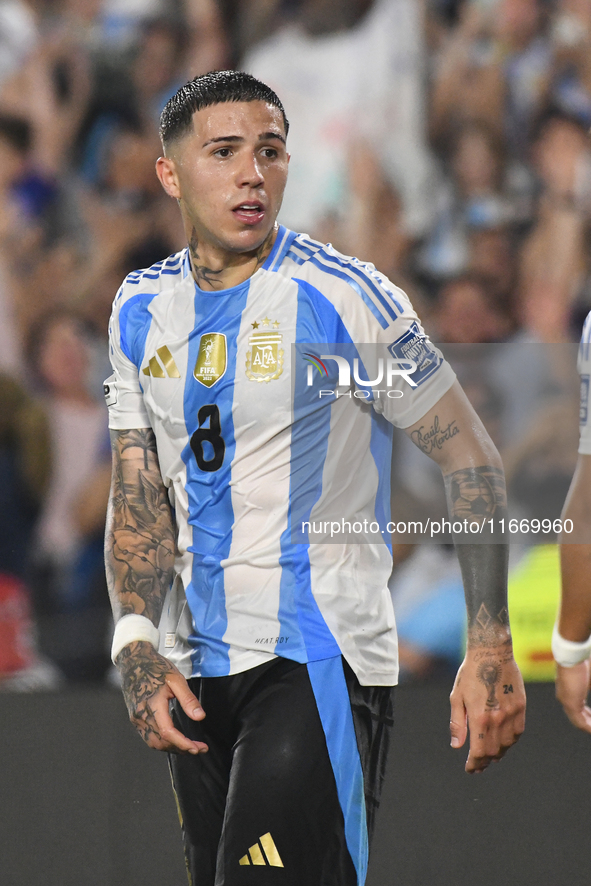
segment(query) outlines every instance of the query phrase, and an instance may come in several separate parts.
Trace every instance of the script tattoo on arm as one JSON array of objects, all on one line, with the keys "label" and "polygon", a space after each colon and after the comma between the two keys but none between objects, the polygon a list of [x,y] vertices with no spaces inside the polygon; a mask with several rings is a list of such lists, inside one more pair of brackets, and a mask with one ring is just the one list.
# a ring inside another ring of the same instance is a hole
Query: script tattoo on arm
[{"label": "script tattoo on arm", "polygon": [[109,592],[116,619],[128,614],[137,613],[149,618],[158,625],[164,596],[172,581],[175,552],[175,534],[168,496],[161,477],[154,434],[151,429],[111,431],[114,456],[112,489],[108,515],[105,548]]},{"label": "script tattoo on arm", "polygon": [[440,425],[439,415],[435,415],[432,426],[427,430],[423,426],[411,432],[411,438],[417,447],[426,454],[429,455],[436,450],[441,450],[444,444],[461,432],[454,419],[444,429]]}]

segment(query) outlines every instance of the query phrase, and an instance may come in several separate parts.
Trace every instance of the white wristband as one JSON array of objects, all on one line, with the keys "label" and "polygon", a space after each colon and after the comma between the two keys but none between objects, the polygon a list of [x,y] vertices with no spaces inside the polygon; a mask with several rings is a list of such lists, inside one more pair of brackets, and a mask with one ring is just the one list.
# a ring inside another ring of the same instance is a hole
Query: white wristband
[{"label": "white wristband", "polygon": [[113,637],[111,652],[111,660],[116,664],[116,658],[124,647],[133,642],[145,641],[150,643],[158,650],[160,636],[158,630],[150,620],[142,615],[134,614],[129,614],[121,618],[116,624]]},{"label": "white wristband", "polygon": [[557,664],[567,668],[573,667],[578,664],[586,660],[591,654],[591,635],[586,641],[580,642],[571,641],[564,639],[560,634],[555,623],[552,636],[552,653]]}]

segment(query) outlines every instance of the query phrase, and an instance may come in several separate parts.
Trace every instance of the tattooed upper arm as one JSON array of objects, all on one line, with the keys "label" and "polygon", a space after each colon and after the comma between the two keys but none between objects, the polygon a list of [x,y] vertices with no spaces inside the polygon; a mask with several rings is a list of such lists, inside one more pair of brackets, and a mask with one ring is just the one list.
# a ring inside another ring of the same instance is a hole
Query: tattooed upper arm
[{"label": "tattooed upper arm", "polygon": [[427,425],[423,425],[411,431],[410,436],[413,441],[421,451],[428,455],[441,450],[447,441],[451,439],[460,433],[460,429],[455,418],[448,422],[445,426],[440,422],[439,415],[435,415],[432,421]]},{"label": "tattooed upper arm", "polygon": [[160,616],[164,596],[172,580],[175,551],[175,534],[171,510],[166,489],[161,476],[154,433],[151,428],[111,431],[113,451],[113,469],[105,545],[107,576],[112,605],[116,619],[124,615],[134,613],[145,615],[157,624]]}]

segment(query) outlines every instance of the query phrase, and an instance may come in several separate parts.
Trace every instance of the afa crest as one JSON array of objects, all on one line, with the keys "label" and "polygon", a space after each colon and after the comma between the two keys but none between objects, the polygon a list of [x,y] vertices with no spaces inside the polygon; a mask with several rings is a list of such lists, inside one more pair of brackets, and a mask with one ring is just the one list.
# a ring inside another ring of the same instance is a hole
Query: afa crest
[{"label": "afa crest", "polygon": [[201,336],[197,357],[193,373],[195,379],[208,388],[213,386],[225,373],[227,364],[227,352],[226,335],[219,333],[208,333]]},{"label": "afa crest", "polygon": [[[253,332],[249,338],[249,344],[251,348],[246,355],[246,375],[251,380],[259,382],[268,382],[279,377],[283,373],[284,352],[281,347],[282,341],[282,334],[276,330],[279,326],[279,321],[275,321],[272,325],[274,331],[264,331],[258,332],[259,323],[253,323]],[[266,317],[262,322],[263,327],[271,325],[271,321]]]}]

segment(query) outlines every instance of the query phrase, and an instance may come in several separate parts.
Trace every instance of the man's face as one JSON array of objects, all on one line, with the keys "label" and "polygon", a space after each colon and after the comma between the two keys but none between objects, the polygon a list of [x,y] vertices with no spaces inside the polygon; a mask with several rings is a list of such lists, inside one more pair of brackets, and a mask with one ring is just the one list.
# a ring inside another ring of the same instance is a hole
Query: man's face
[{"label": "man's face", "polygon": [[196,112],[193,117],[193,130],[171,146],[167,157],[158,161],[158,174],[166,192],[179,200],[188,239],[202,246],[206,245],[232,252],[241,253],[256,250],[266,239],[273,227],[281,205],[286,182],[289,156],[286,151],[283,118],[279,109],[262,101],[236,103],[231,102],[214,105]]}]

